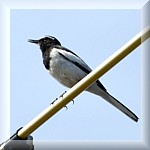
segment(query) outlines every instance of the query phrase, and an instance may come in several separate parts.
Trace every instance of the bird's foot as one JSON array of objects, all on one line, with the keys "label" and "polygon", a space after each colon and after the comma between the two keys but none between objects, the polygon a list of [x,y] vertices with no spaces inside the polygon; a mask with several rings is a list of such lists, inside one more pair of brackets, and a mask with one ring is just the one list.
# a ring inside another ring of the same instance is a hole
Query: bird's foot
[{"label": "bird's foot", "polygon": [[[63,95],[68,91],[66,91],[62,94],[61,94],[59,98],[62,97],[63,99]],[[72,100],[72,101],[74,105],[74,100]]]},{"label": "bird's foot", "polygon": [[74,100],[72,100],[73,104],[75,103]]},{"label": "bird's foot", "polygon": [[[64,93],[59,96],[59,98],[63,98],[63,96],[67,91],[64,92]],[[52,102],[51,103],[52,105],[59,99],[57,98]],[[65,110],[68,110],[68,107],[67,106],[63,106],[67,109]],[[74,105],[74,100],[73,103]]]},{"label": "bird's foot", "polygon": [[50,106],[52,103],[52,106],[55,102],[56,101],[59,99],[57,97],[55,100],[50,103]]},{"label": "bird's foot", "polygon": [[68,91],[66,91],[60,95],[59,98],[63,98],[63,95]]},{"label": "bird's foot", "polygon": [[67,109],[65,110],[68,110],[68,107],[66,106],[63,107]]},{"label": "bird's foot", "polygon": [[[65,92],[61,94],[59,98],[63,98],[63,95],[68,91],[65,91]],[[63,106],[67,109],[65,110],[68,110],[68,107],[67,106]]]}]

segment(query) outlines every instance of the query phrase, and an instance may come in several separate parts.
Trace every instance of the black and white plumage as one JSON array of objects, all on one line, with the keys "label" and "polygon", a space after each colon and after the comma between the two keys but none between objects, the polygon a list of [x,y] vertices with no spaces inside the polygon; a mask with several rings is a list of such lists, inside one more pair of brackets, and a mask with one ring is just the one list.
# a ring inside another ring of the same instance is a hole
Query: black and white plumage
[{"label": "black and white plumage", "polygon": [[[73,52],[66,48],[62,46],[60,42],[54,37],[50,36],[46,36],[38,40],[31,40],[30,38],[29,42],[34,43],[39,45],[42,52],[43,62],[44,65],[51,75],[63,85],[69,88],[73,86],[83,78],[89,73],[92,71],[90,67],[77,55]],[[136,122],[138,121],[138,117],[130,110],[115,98],[108,93],[106,89],[101,83],[98,79],[97,81],[90,86],[86,91],[87,91],[102,97],[104,99],[111,104],[121,111],[129,117]]]}]

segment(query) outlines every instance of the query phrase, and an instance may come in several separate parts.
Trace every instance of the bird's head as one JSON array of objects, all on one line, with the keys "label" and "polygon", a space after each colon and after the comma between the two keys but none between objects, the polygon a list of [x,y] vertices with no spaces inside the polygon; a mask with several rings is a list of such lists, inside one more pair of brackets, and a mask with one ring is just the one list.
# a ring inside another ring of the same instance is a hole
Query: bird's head
[{"label": "bird's head", "polygon": [[52,46],[53,45],[61,45],[61,44],[55,37],[51,36],[47,36],[43,37],[38,40],[29,39],[28,42],[32,43],[37,44],[41,47],[40,48],[42,51]]}]

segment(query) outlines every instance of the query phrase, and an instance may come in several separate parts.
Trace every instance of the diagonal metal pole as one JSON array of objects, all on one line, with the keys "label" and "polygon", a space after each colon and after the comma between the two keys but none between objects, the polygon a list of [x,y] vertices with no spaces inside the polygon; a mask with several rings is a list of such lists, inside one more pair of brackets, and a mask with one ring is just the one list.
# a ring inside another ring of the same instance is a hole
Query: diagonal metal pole
[{"label": "diagonal metal pole", "polygon": [[139,33],[134,37],[127,43],[122,47],[106,60],[79,82],[65,93],[63,96],[64,97],[59,98],[54,104],[49,106],[42,112],[27,124],[20,130],[19,131],[17,135],[22,139],[25,139],[33,132],[50,118],[54,115],[61,109],[65,106],[73,99],[86,89],[94,82],[97,80],[118,63],[129,54],[139,46],[146,40],[150,37],[150,26],[146,28],[141,32]]}]

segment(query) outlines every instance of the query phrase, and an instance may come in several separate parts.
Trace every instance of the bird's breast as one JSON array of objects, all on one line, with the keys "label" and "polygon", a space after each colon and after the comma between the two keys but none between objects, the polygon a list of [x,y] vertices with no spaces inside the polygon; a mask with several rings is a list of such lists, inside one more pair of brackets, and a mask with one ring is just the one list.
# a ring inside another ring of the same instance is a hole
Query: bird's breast
[{"label": "bird's breast", "polygon": [[83,78],[86,74],[85,72],[84,72],[72,63],[60,55],[60,51],[56,50],[58,49],[53,49],[50,54],[50,57],[49,72],[52,76],[62,84],[65,86],[69,87],[70,89],[73,86]]}]

